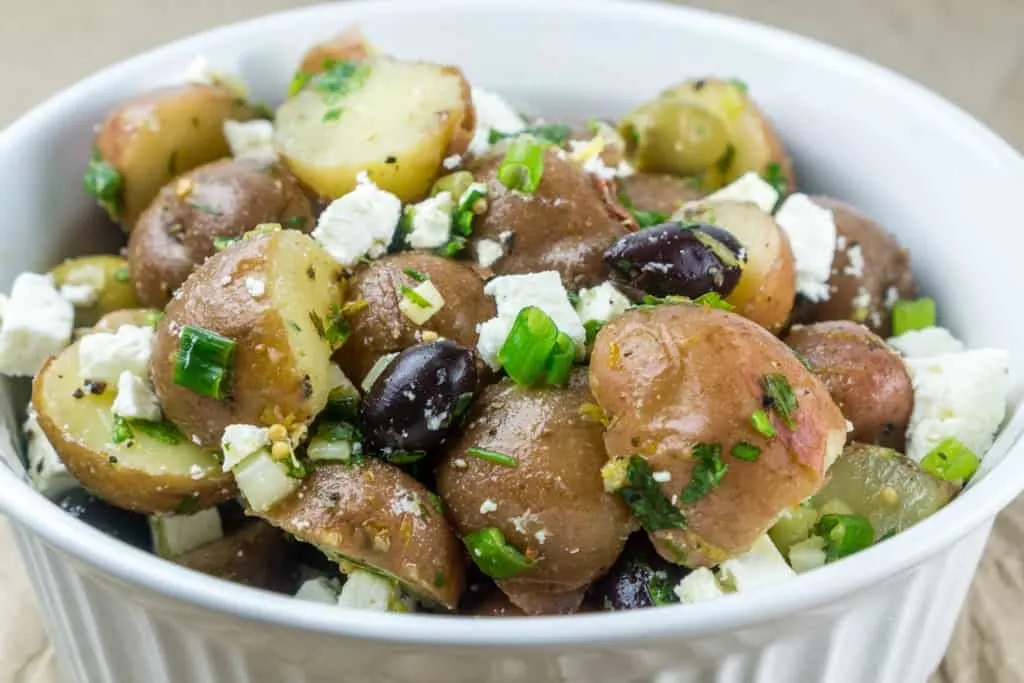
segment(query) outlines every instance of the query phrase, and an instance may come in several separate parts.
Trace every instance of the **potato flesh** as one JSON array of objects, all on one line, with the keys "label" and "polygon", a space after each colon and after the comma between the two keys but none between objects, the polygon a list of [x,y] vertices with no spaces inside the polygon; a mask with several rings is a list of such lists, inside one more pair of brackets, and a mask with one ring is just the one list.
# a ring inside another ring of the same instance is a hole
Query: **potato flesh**
[{"label": "potato flesh", "polygon": [[76,306],[76,324],[80,326],[93,325],[103,316],[112,312],[135,307],[139,305],[133,286],[127,276],[127,259],[109,253],[72,258],[67,260],[50,271],[58,288],[64,285],[87,285],[97,289],[97,301],[89,306]]},{"label": "potato flesh", "polygon": [[[380,187],[396,194],[404,201],[415,201],[426,195],[447,155],[461,150],[449,150],[458,129],[471,114],[466,82],[456,69],[429,64],[380,59],[367,62],[371,70],[365,82],[347,95],[335,99],[308,87],[280,107],[276,117],[277,147],[295,174],[322,195],[334,199],[355,188],[357,175],[363,171]],[[341,111],[336,121],[324,121],[325,115],[334,110]]]}]

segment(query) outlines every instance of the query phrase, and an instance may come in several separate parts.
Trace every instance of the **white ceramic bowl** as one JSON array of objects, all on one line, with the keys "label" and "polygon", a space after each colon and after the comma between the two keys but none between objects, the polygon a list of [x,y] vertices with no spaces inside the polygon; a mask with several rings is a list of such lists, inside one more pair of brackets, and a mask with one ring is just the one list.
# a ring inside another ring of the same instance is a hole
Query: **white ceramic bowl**
[{"label": "white ceramic bowl", "polygon": [[1024,236],[1015,213],[1024,179],[1023,161],[1005,143],[959,110],[913,83],[834,49],[775,30],[698,11],[639,3],[598,3],[588,0],[409,0],[320,6],[272,16],[195,36],[112,67],[55,96],[0,134],[0,190],[3,200],[0,290],[24,269],[45,270],[60,257],[108,246],[114,239],[79,188],[92,126],[114,103],[136,92],[176,80],[197,52],[238,71],[268,101],[282,93],[303,48],[355,20],[389,53],[461,64],[471,79],[505,94],[520,107],[552,118],[618,114],[678,78],[715,73],[742,77],[784,134],[805,187],[843,197],[876,216],[912,249],[917,275],[939,303],[943,321],[971,345],[1007,347],[1013,355],[1013,414],[974,485],[940,513],[884,544],[781,585],[692,606],[555,618],[493,620],[358,612],[303,603],[195,574],[115,541],[64,514],[23,483],[15,418],[25,399],[24,386],[7,386],[0,395],[7,433],[0,436],[10,468],[0,466],[0,506],[11,518],[68,680],[80,683],[296,683],[350,680],[369,683],[610,682],[908,683],[922,680],[938,665],[995,515],[1024,487],[1024,448],[1016,446],[1024,421],[1019,406],[1024,325],[1015,314]]}]

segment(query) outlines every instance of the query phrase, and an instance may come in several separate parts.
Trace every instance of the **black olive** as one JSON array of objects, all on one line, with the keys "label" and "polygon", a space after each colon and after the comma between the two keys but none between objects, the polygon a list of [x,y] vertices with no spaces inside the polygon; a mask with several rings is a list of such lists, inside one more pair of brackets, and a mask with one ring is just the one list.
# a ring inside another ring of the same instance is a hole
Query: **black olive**
[{"label": "black olive", "polygon": [[442,340],[410,347],[404,350],[389,364],[364,397],[360,407],[360,415],[365,447],[398,464],[413,462],[441,445],[453,427],[459,423],[466,412],[477,382],[477,373],[473,351],[448,340]]},{"label": "black olive", "polygon": [[69,514],[87,523],[105,533],[133,546],[147,551],[151,551],[151,536],[147,516],[120,509],[111,505],[83,489],[73,489],[59,496],[54,502]]},{"label": "black olive", "polygon": [[632,535],[619,558],[606,575],[594,583],[588,594],[600,609],[614,611],[664,605],[680,601],[672,590],[688,572],[687,568],[669,563],[656,553],[645,532]]},{"label": "black olive", "polygon": [[739,280],[746,257],[746,249],[730,232],[712,225],[668,223],[629,234],[621,238],[605,251],[604,260],[610,269],[613,278],[633,298],[638,299],[647,294],[660,297],[676,295],[692,298],[711,292],[726,296],[734,289]]}]

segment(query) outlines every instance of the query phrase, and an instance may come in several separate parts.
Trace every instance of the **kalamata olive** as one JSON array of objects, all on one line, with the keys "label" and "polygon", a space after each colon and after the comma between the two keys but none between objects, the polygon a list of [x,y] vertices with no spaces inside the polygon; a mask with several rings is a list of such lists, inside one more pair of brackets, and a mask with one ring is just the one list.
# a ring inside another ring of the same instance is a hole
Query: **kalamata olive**
[{"label": "kalamata olive", "polygon": [[673,589],[688,572],[687,568],[667,562],[655,551],[646,534],[640,533],[631,536],[619,558],[607,573],[592,585],[588,597],[602,609],[614,611],[664,605],[679,601]]},{"label": "kalamata olive", "polygon": [[371,452],[377,452],[396,463],[408,462],[429,452],[442,444],[451,429],[466,412],[477,382],[476,364],[472,350],[447,340],[407,347],[390,363],[374,383],[362,401],[360,415],[365,444]]},{"label": "kalamata olive", "polygon": [[738,283],[746,257],[746,248],[727,231],[712,225],[669,223],[625,235],[605,251],[604,258],[614,279],[634,298],[640,298],[644,294],[659,296],[679,295],[694,298],[712,291],[726,297]]},{"label": "kalamata olive", "polygon": [[54,502],[69,514],[107,534],[133,546],[147,551],[151,550],[151,537],[147,517],[112,506],[84,489],[71,489],[62,495]]}]

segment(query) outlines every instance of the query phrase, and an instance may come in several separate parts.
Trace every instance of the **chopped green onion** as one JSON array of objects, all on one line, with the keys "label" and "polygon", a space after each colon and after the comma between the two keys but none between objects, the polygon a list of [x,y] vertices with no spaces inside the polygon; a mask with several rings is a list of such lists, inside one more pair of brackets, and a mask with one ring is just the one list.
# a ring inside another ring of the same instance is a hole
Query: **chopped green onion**
[{"label": "chopped green onion", "polygon": [[602,477],[605,481],[606,490],[612,484],[613,489],[631,509],[633,514],[646,530],[650,532],[667,529],[685,528],[686,522],[682,512],[676,508],[662,490],[661,486],[655,479],[651,467],[643,457],[633,454],[626,460],[621,459],[613,460],[602,469]]},{"label": "chopped green onion", "polygon": [[116,281],[124,283],[130,281],[130,272],[128,266],[124,266],[119,268],[114,272],[113,276]]},{"label": "chopped green onion", "polygon": [[518,461],[512,456],[496,451],[489,449],[477,447],[470,447],[465,451],[468,455],[506,467],[513,468],[518,467]]},{"label": "chopped green onion", "polygon": [[452,237],[451,237],[447,243],[437,249],[437,253],[442,256],[451,258],[455,256],[465,248],[467,241],[465,237],[457,235]]},{"label": "chopped green onion", "polygon": [[529,127],[516,133],[505,133],[492,128],[489,132],[488,139],[488,143],[492,145],[504,139],[515,136],[524,134],[528,134],[543,142],[556,145],[563,145],[568,139],[572,132],[570,125],[559,123],[542,124]]},{"label": "chopped green onion", "polygon": [[231,237],[217,236],[213,238],[213,246],[218,251],[222,251],[241,239],[237,237]]},{"label": "chopped green onion", "polygon": [[288,96],[291,97],[295,95],[305,87],[313,77],[314,73],[303,71],[297,71],[294,75],[289,85],[288,92]]},{"label": "chopped green onion", "polygon": [[123,178],[116,168],[102,157],[98,149],[94,149],[83,178],[83,185],[86,192],[95,197],[99,206],[105,210],[112,219],[117,219],[123,206]]},{"label": "chopped green onion", "polygon": [[408,267],[403,269],[404,274],[405,274],[414,280],[418,283],[421,283],[426,281],[430,278],[421,272],[410,267]]},{"label": "chopped green onion", "polygon": [[522,309],[518,314],[506,339],[499,352],[498,357],[510,378],[517,384],[531,386],[537,383],[542,377],[546,369],[547,360],[554,350],[558,339],[559,331],[553,320],[542,309],[531,306]]},{"label": "chopped green onion", "polygon": [[178,354],[175,363],[173,378],[174,383],[201,395],[222,400],[227,394],[225,383],[232,360],[236,343],[232,340],[205,329],[190,325],[186,325],[181,328]]},{"label": "chopped green onion", "polygon": [[692,300],[694,304],[709,308],[713,308],[726,311],[733,311],[735,307],[723,298],[719,293],[711,291],[703,294]]},{"label": "chopped green onion", "polygon": [[847,556],[869,547],[874,539],[874,531],[870,522],[864,517],[856,515],[832,514],[825,514],[819,520],[816,529],[818,534],[825,538],[826,544],[826,561],[830,562]]},{"label": "chopped green onion", "polygon": [[533,563],[514,547],[507,543],[503,533],[498,528],[488,527],[477,531],[465,536],[463,540],[474,562],[486,575],[499,580],[512,578],[531,568]]},{"label": "chopped green onion", "polygon": [[934,326],[936,322],[936,308],[934,299],[924,297],[914,300],[899,300],[894,303],[892,310],[892,335],[897,336],[910,331],[923,329]]},{"label": "chopped green onion", "polygon": [[599,331],[603,327],[604,323],[594,320],[584,322],[584,328],[586,336],[585,338],[585,342],[588,347],[591,347]]},{"label": "chopped green onion", "polygon": [[947,481],[962,482],[970,478],[978,468],[980,462],[978,457],[971,449],[955,438],[947,438],[930,450],[922,459],[920,463],[922,469],[939,478]]},{"label": "chopped green onion", "polygon": [[546,380],[549,385],[563,387],[568,383],[576,354],[575,344],[571,338],[563,332],[559,332],[555,342],[555,346],[547,361],[546,372]]},{"label": "chopped green onion", "polygon": [[432,305],[430,301],[408,286],[402,285],[400,287],[400,291],[403,297],[408,300],[414,305],[420,308],[430,308]]},{"label": "chopped green onion", "polygon": [[761,177],[779,193],[779,195],[783,195],[787,193],[789,183],[780,163],[776,162],[769,162],[761,173]]},{"label": "chopped green onion", "polygon": [[777,373],[762,375],[761,384],[766,397],[770,399],[772,408],[789,428],[793,428],[795,424],[793,413],[798,406],[797,398],[793,392],[788,380],[784,375]]},{"label": "chopped green onion", "polygon": [[113,421],[113,428],[112,441],[116,444],[121,444],[133,438],[134,434],[127,420],[115,414]]},{"label": "chopped green onion", "polygon": [[698,501],[718,486],[728,469],[728,465],[721,461],[722,447],[717,444],[698,443],[693,448],[693,454],[697,461],[692,469],[691,480],[683,490],[681,496],[682,502],[688,504]]},{"label": "chopped green onion", "polygon": [[771,438],[775,436],[777,432],[768,415],[764,410],[756,410],[751,416],[751,424],[758,433],[767,438]]},{"label": "chopped green onion", "polygon": [[749,462],[756,462],[762,451],[761,447],[745,442],[738,442],[733,447],[730,452],[733,457]]},{"label": "chopped green onion", "polygon": [[426,451],[418,450],[413,451],[401,450],[396,450],[380,453],[386,461],[398,465],[402,465],[416,463],[424,459],[427,455]]},{"label": "chopped green onion", "polygon": [[130,419],[128,422],[132,429],[141,433],[162,443],[169,445],[178,445],[184,441],[184,437],[175,425],[167,421],[153,421],[141,419]]},{"label": "chopped green onion", "polygon": [[675,584],[662,572],[656,572],[647,581],[646,586],[648,595],[653,606],[663,606],[680,602],[680,598],[675,594],[674,590]]},{"label": "chopped green onion", "polygon": [[498,169],[498,179],[506,187],[511,190],[517,190],[527,194],[533,193],[539,185],[543,174],[543,162],[544,146],[535,139],[528,137],[520,137],[511,143]]}]

